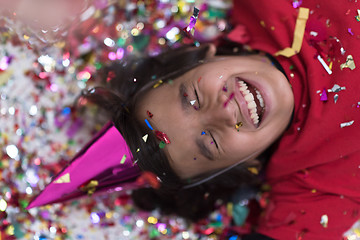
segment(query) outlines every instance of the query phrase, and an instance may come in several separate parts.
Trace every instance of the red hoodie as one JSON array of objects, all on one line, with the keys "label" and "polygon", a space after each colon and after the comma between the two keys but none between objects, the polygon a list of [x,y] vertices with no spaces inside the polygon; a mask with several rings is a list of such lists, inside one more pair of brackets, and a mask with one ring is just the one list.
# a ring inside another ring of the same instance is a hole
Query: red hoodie
[{"label": "red hoodie", "polygon": [[[259,232],[276,239],[317,239],[342,239],[343,234],[360,218],[360,66],[352,70],[348,67],[341,70],[340,65],[346,62],[348,55],[352,55],[355,65],[360,63],[360,17],[356,18],[360,4],[357,0],[304,0],[300,7],[308,8],[310,12],[300,52],[292,57],[277,56],[276,58],[283,67],[292,86],[295,98],[294,117],[290,127],[284,134],[270,160],[267,170],[267,180],[272,186],[269,204],[260,222]],[[251,48],[264,51],[273,55],[278,51],[292,46],[296,21],[300,9],[291,4],[298,1],[284,0],[241,0],[234,0],[233,25],[245,25],[250,36],[248,44]],[[318,59],[318,54],[332,70],[329,75]],[[328,100],[322,102],[320,94],[326,89]],[[336,83],[339,87],[334,87],[339,92],[329,92]],[[345,52],[341,53],[341,46]]]}]

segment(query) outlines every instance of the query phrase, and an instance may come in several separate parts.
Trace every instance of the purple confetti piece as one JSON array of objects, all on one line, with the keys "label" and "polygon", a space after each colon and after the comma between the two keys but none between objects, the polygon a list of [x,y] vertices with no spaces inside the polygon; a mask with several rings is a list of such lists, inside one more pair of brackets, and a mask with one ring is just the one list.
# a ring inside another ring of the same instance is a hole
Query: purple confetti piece
[{"label": "purple confetti piece", "polygon": [[297,8],[301,6],[302,2],[302,0],[293,0],[292,4],[293,6],[293,8]]},{"label": "purple confetti piece", "polygon": [[325,90],[325,87],[321,95],[320,100],[323,101],[327,101],[328,100],[326,88]]},{"label": "purple confetti piece", "polygon": [[193,16],[191,16],[189,25],[188,26],[186,29],[187,32],[188,30],[188,32],[192,30],[195,26],[197,19]]},{"label": "purple confetti piece", "polygon": [[69,138],[72,138],[78,131],[83,125],[83,121],[80,119],[76,119],[71,125],[68,129],[66,133]]}]

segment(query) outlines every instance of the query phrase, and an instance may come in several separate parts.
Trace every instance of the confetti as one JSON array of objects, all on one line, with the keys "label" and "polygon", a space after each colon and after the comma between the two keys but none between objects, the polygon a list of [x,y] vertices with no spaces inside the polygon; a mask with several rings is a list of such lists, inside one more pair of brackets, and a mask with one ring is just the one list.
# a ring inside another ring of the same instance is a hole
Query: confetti
[{"label": "confetti", "polygon": [[155,133],[156,137],[160,140],[166,143],[166,144],[170,144],[171,143],[167,135],[164,133],[160,131],[157,131],[156,129]]},{"label": "confetti", "polygon": [[160,80],[152,86],[154,87],[152,88],[156,88],[160,86],[163,82],[164,81]]},{"label": "confetti", "polygon": [[341,91],[342,90],[346,90],[346,87],[341,87],[337,84],[333,84],[335,85],[330,89],[329,88],[328,92],[335,92],[336,93]]},{"label": "confetti", "polygon": [[191,100],[190,103],[192,106],[196,103],[196,100]]},{"label": "confetti", "polygon": [[122,157],[122,158],[120,162],[120,164],[124,164],[126,160],[127,157],[125,153]]},{"label": "confetti", "polygon": [[233,99],[235,95],[234,92],[232,92],[227,100],[224,104],[224,107],[226,107],[229,102]]},{"label": "confetti", "polygon": [[147,142],[148,136],[148,134],[147,134],[142,137],[142,138],[144,142]]},{"label": "confetti", "polygon": [[153,114],[149,111],[147,111],[147,113],[148,117],[152,118],[153,116]]},{"label": "confetti", "polygon": [[342,128],[350,126],[354,123],[354,120],[351,121],[342,123],[340,125],[341,129]]},{"label": "confetti", "polygon": [[186,32],[192,34],[190,35],[194,35],[194,31],[192,31],[194,28],[197,21],[198,16],[199,12],[199,9],[195,7],[194,7],[193,11],[193,15],[190,17],[190,21],[188,26],[187,26],[185,30]]},{"label": "confetti", "polygon": [[321,64],[327,72],[330,76],[332,73],[332,71],[322,58],[319,54],[317,57],[317,58]]},{"label": "confetti", "polygon": [[159,144],[159,148],[162,149],[166,146],[166,143],[163,141],[162,140]]},{"label": "confetti", "polygon": [[235,126],[236,127],[234,128],[238,130],[242,125],[243,127],[243,123],[242,122],[238,122]]},{"label": "confetti", "polygon": [[352,56],[353,55],[348,55],[345,63],[344,63],[340,65],[340,69],[343,70],[343,68],[351,68],[349,69],[354,70],[356,68],[355,65],[354,60]]},{"label": "confetti", "polygon": [[325,90],[325,87],[321,94],[320,99],[322,101],[327,101],[328,100],[326,88]]},{"label": "confetti", "polygon": [[87,194],[91,196],[94,192],[95,194],[96,188],[99,184],[100,183],[96,180],[92,180],[87,183],[87,184],[80,186],[80,190],[87,193]]},{"label": "confetti", "polygon": [[328,226],[328,220],[329,220],[327,215],[325,214],[321,216],[320,224],[325,228],[329,227]]},{"label": "confetti", "polygon": [[153,128],[147,119],[145,119],[145,122],[150,129],[153,130]]},{"label": "confetti", "polygon": [[281,55],[286,57],[290,57],[300,52],[302,43],[303,41],[303,35],[304,37],[306,23],[309,16],[309,9],[300,7],[299,9],[299,13],[297,18],[295,27],[293,41],[292,46],[284,49],[275,53],[275,57]]},{"label": "confetti", "polygon": [[353,33],[351,28],[348,28],[348,32],[353,36],[355,34]]},{"label": "confetti", "polygon": [[201,135],[205,135],[206,134],[204,130],[203,132],[202,130]]},{"label": "confetti", "polygon": [[71,182],[70,177],[70,173],[67,173],[65,174],[59,178],[55,181],[53,182],[58,184],[65,183],[69,183]]},{"label": "confetti", "polygon": [[334,103],[337,103],[338,99],[338,94],[335,94],[334,97]]},{"label": "confetti", "polygon": [[292,4],[293,6],[293,8],[299,8],[301,5],[303,1],[304,0],[293,0]]},{"label": "confetti", "polygon": [[355,17],[356,20],[360,22],[360,9],[357,9],[357,11],[358,15],[356,16]]}]

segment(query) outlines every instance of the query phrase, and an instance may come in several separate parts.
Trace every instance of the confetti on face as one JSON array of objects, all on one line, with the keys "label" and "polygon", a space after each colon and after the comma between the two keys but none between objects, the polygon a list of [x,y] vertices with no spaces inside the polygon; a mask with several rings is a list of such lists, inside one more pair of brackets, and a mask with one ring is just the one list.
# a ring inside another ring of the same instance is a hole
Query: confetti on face
[{"label": "confetti on face", "polygon": [[167,135],[164,133],[160,131],[157,131],[156,129],[155,133],[156,137],[160,140],[166,143],[166,144],[170,144],[171,143]]},{"label": "confetti on face", "polygon": [[201,135],[205,135],[206,134],[205,131],[202,131]]},{"label": "confetti on face", "polygon": [[226,92],[228,91],[227,85],[224,85],[222,89],[225,93]]},{"label": "confetti on face", "polygon": [[147,111],[147,113],[148,117],[152,118],[153,116],[153,114],[149,111]]},{"label": "confetti on face", "polygon": [[201,81],[202,77],[199,77],[197,81],[199,83]]},{"label": "confetti on face", "polygon": [[192,106],[196,103],[196,100],[191,100],[190,103]]},{"label": "confetti on face", "polygon": [[150,129],[153,130],[153,127],[152,127],[147,119],[145,119],[145,122]]},{"label": "confetti on face", "polygon": [[166,143],[163,141],[162,140],[159,144],[159,148],[162,149],[166,146]]},{"label": "confetti on face", "polygon": [[242,122],[238,122],[235,126],[235,129],[239,130],[240,127],[244,125],[243,124]]},{"label": "confetti on face", "polygon": [[224,107],[226,107],[229,102],[234,98],[234,93],[235,92],[231,93],[229,97],[225,103],[224,102]]}]

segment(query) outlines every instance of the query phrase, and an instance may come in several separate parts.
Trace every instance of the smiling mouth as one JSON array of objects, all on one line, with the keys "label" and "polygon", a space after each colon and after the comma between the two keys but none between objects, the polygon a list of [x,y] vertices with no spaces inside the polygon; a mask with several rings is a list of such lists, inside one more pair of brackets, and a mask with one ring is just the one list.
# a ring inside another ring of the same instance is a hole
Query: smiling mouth
[{"label": "smiling mouth", "polygon": [[237,80],[239,84],[239,89],[244,98],[247,103],[247,107],[249,112],[250,117],[252,121],[255,126],[259,126],[260,123],[262,119],[264,111],[265,111],[265,106],[264,99],[259,90],[258,90],[252,85],[239,78],[237,78]]}]

